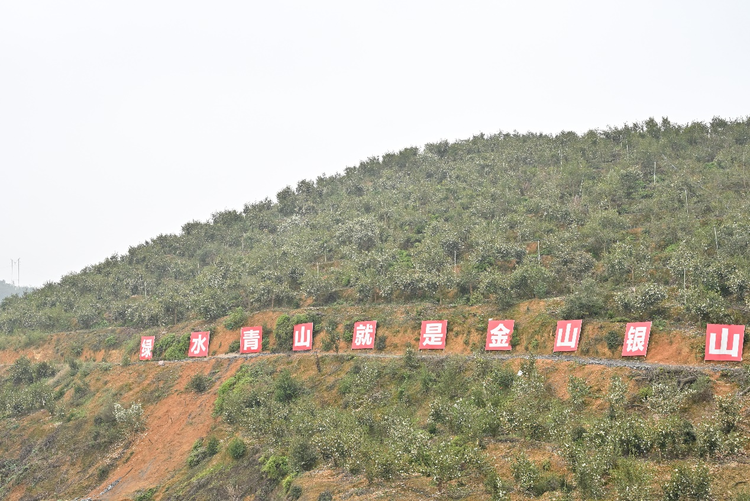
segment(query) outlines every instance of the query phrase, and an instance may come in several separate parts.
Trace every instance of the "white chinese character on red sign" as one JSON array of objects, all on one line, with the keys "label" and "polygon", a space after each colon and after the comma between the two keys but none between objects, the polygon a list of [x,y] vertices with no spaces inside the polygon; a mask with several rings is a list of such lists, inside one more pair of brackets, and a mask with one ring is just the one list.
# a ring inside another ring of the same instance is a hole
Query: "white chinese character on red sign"
[{"label": "white chinese character on red sign", "polygon": [[582,321],[580,320],[574,320],[572,321],[558,321],[553,351],[576,351],[578,344]]},{"label": "white chinese character on red sign", "polygon": [[209,342],[210,332],[192,332],[190,340],[190,347],[188,353],[189,357],[204,357],[208,355],[208,348]]},{"label": "white chinese character on red sign", "polygon": [[155,336],[142,336],[141,341],[141,347],[139,359],[142,360],[150,360],[152,359]]},{"label": "white chinese character on red sign", "polygon": [[622,356],[646,356],[650,334],[651,322],[640,322],[638,323],[628,323],[626,326],[626,333],[623,346]]},{"label": "white chinese character on red sign", "polygon": [[298,324],[294,326],[293,347],[293,351],[304,351],[312,349],[312,339],[313,323],[306,323],[304,324]]},{"label": "white chinese character on red sign", "polygon": [[423,321],[422,326],[420,340],[419,349],[444,349],[447,331],[447,321],[443,320],[444,321]]},{"label": "white chinese character on red sign", "polygon": [[489,320],[487,334],[485,350],[511,350],[511,338],[514,327],[514,320],[503,320],[499,321],[495,320]]},{"label": "white chinese character on red sign", "polygon": [[354,330],[352,344],[352,349],[370,349],[374,348],[374,343],[377,321],[363,321],[354,323]]},{"label": "white chinese character on red sign", "polygon": [[260,352],[262,347],[262,326],[255,326],[253,327],[243,327],[241,330],[241,338],[240,353],[253,353]]},{"label": "white chinese character on red sign", "polygon": [[742,355],[745,325],[726,325],[708,324],[706,334],[705,360],[742,361]]}]

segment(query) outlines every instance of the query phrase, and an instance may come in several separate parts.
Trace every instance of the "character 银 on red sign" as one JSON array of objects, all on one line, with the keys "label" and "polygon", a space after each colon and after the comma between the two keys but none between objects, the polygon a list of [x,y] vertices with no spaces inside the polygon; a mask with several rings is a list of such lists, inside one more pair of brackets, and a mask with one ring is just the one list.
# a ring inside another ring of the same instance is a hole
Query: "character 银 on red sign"
[{"label": "character \u94f6 on red sign", "polygon": [[240,353],[256,353],[261,351],[262,345],[262,326],[256,326],[252,327],[242,327],[240,334]]},{"label": "character \u94f6 on red sign", "polygon": [[628,323],[626,326],[626,333],[623,346],[622,356],[646,356],[650,334],[651,322],[640,322],[638,323]]},{"label": "character \u94f6 on red sign", "polygon": [[363,321],[354,323],[354,329],[351,349],[370,349],[374,348],[374,343],[377,321]]},{"label": "character \u94f6 on red sign", "polygon": [[294,326],[293,343],[293,351],[306,351],[312,349],[313,333],[313,323],[306,323],[304,324],[298,324]]},{"label": "character \u94f6 on red sign", "polygon": [[577,350],[581,329],[582,320],[566,320],[564,321],[558,321],[553,352],[561,351],[566,352],[578,351]]},{"label": "character \u94f6 on red sign", "polygon": [[444,349],[447,332],[447,321],[443,320],[441,321],[423,321],[422,323],[419,349]]},{"label": "character \u94f6 on red sign", "polygon": [[190,345],[188,352],[188,357],[204,357],[208,356],[208,349],[210,334],[210,332],[191,332]]},{"label": "character \u94f6 on red sign", "polygon": [[141,342],[139,360],[150,360],[152,359],[155,336],[141,336]]},{"label": "character \u94f6 on red sign", "polygon": [[486,350],[511,350],[511,338],[514,327],[514,320],[489,320],[486,341]]},{"label": "character \u94f6 on red sign", "polygon": [[742,355],[745,325],[726,325],[708,324],[706,332],[705,360],[736,361],[742,361]]}]

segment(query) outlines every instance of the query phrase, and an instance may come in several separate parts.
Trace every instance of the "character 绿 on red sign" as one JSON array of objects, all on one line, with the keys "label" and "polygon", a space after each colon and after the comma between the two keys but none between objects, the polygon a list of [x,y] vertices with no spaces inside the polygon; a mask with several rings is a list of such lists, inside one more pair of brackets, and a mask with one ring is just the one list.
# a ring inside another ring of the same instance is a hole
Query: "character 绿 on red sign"
[{"label": "character \u7eff on red sign", "polygon": [[374,348],[375,335],[377,322],[375,321],[363,321],[354,323],[354,329],[351,349],[370,349]]},{"label": "character \u7eff on red sign", "polygon": [[705,360],[736,361],[742,361],[743,342],[745,325],[726,325],[708,324],[706,332]]},{"label": "character \u7eff on red sign", "polygon": [[511,350],[511,339],[514,327],[514,320],[489,320],[487,334],[485,350]]},{"label": "character \u7eff on red sign", "polygon": [[564,320],[562,321],[558,321],[555,337],[553,352],[562,351],[564,352],[569,351],[577,351],[578,344],[581,330],[582,320]]},{"label": "character \u7eff on red sign", "polygon": [[423,321],[422,323],[419,349],[444,349],[446,340],[447,330],[447,323],[446,319],[441,321]]},{"label": "character \u7eff on red sign", "polygon": [[628,323],[626,326],[626,332],[623,345],[622,356],[646,356],[650,334],[651,322],[639,322],[637,323]]},{"label": "character \u7eff on red sign", "polygon": [[204,357],[208,356],[208,349],[210,334],[210,332],[191,332],[190,343],[188,354],[189,357]]},{"label": "character \u7eff on red sign", "polygon": [[154,336],[142,336],[141,339],[140,351],[139,360],[151,360],[153,355],[153,350],[154,346],[155,338]]},{"label": "character \u7eff on red sign", "polygon": [[241,328],[240,337],[240,353],[256,353],[261,351],[262,345],[262,326],[254,326],[252,327],[245,327]]},{"label": "character \u7eff on red sign", "polygon": [[313,335],[313,323],[306,323],[304,324],[298,324],[294,326],[293,343],[293,351],[304,351],[312,349]]}]

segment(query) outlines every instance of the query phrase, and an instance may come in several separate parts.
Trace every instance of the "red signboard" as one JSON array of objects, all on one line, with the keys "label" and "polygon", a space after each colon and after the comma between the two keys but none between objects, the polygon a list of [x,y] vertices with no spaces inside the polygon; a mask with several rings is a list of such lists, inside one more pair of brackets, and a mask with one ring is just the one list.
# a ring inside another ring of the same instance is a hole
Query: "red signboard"
[{"label": "red signboard", "polygon": [[442,320],[440,321],[423,321],[422,323],[419,349],[444,349],[447,332],[447,320]]},{"label": "red signboard", "polygon": [[651,322],[638,322],[636,323],[628,323],[626,326],[626,332],[623,345],[622,356],[646,356],[650,334]]},{"label": "red signboard", "polygon": [[363,321],[354,323],[354,329],[351,349],[370,349],[374,348],[375,335],[377,323],[376,321]]},{"label": "red signboard", "polygon": [[577,351],[578,344],[581,330],[582,320],[565,320],[563,321],[558,321],[555,337],[553,352],[570,352]]},{"label": "red signboard", "polygon": [[153,355],[153,350],[155,342],[155,336],[142,336],[141,339],[140,351],[139,360],[151,360]]},{"label": "red signboard", "polygon": [[745,325],[728,325],[708,324],[706,332],[705,357],[704,360],[737,361],[742,361],[742,355]]},{"label": "red signboard", "polygon": [[514,320],[489,320],[485,348],[487,351],[494,350],[511,350],[511,339],[514,327]]},{"label": "red signboard", "polygon": [[242,327],[240,333],[240,353],[256,353],[261,351],[262,347],[262,326],[255,326],[251,327]]},{"label": "red signboard", "polygon": [[294,326],[293,343],[293,351],[306,351],[312,349],[313,335],[313,323],[305,323],[303,324],[298,324]]},{"label": "red signboard", "polygon": [[189,357],[204,357],[208,356],[208,349],[210,334],[210,332],[191,332],[190,343],[188,354]]}]

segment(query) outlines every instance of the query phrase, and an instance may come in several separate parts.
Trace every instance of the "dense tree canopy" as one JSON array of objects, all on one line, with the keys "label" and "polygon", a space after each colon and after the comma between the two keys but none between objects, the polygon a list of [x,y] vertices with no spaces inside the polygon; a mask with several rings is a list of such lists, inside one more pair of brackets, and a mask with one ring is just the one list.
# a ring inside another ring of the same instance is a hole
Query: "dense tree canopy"
[{"label": "dense tree canopy", "polygon": [[746,321],[750,299],[750,230],[746,155],[750,138],[750,119],[733,121],[716,118],[709,123],[673,124],[667,118],[578,134],[566,131],[556,135],[501,133],[451,143],[444,141],[371,158],[339,174],[301,181],[278,192],[276,203],[268,199],[246,205],[241,212],[230,210],[214,214],[209,222],[187,222],[179,235],[162,235],[28,294],[6,298],[0,306],[0,332],[79,329],[107,325],[153,326],[170,324],[192,318],[216,319],[239,307],[250,309],[311,304],[415,301],[494,302],[503,307],[531,297],[566,296],[566,312],[572,315],[663,316],[695,321]]}]

